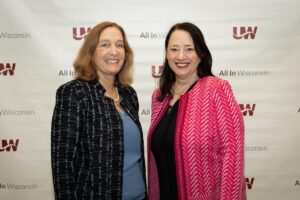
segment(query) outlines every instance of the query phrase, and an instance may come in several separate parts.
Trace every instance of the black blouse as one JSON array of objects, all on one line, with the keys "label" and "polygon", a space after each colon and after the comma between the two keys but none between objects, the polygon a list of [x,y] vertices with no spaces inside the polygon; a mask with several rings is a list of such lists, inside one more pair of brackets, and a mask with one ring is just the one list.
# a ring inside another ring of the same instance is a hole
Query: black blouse
[{"label": "black blouse", "polygon": [[177,200],[178,198],[177,186],[176,173],[175,156],[174,149],[174,141],[176,122],[177,117],[179,100],[171,107],[170,106],[160,121],[152,136],[151,147],[153,153],[156,161],[159,179],[160,197],[161,200]]},{"label": "black blouse", "polygon": [[[154,155],[157,167],[158,174],[159,180],[160,196],[160,200],[178,200],[178,192],[176,174],[175,154],[174,147],[174,142],[176,123],[180,98],[174,105],[169,107],[160,121],[157,126],[152,136],[151,145],[151,149]],[[188,92],[195,86],[198,81],[196,81],[189,87]]]}]

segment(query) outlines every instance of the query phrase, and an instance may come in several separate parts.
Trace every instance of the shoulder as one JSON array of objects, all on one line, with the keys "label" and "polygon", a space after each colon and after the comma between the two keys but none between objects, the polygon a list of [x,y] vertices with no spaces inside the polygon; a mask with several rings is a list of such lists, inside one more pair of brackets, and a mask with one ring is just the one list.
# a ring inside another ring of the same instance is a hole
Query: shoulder
[{"label": "shoulder", "polygon": [[135,89],[131,86],[121,86],[123,87],[119,87],[119,93],[121,97],[127,100],[127,101],[132,103],[138,105],[138,97]]},{"label": "shoulder", "polygon": [[83,80],[79,79],[75,79],[61,85],[57,90],[57,95],[69,96],[77,94],[82,90],[83,90],[84,86],[85,85],[86,85],[88,81]]},{"label": "shoulder", "polygon": [[136,94],[136,93],[135,89],[131,86],[124,86],[122,88],[121,86],[121,90],[125,93],[130,94]]},{"label": "shoulder", "polygon": [[75,79],[73,80],[72,80],[63,84],[60,86],[59,86],[58,90],[71,89],[71,88],[82,87],[82,85],[86,83],[87,82],[89,82],[84,80],[79,79]]},{"label": "shoulder", "polygon": [[228,81],[217,77],[211,76],[209,76],[205,77],[198,81],[197,88],[203,88],[207,90],[216,90],[221,89],[225,87],[230,87],[230,85]]},{"label": "shoulder", "polygon": [[210,76],[206,76],[208,77],[204,77],[201,81],[200,79],[200,83],[202,80],[204,84],[210,86],[220,86],[220,85],[228,83],[228,81],[226,80],[224,80],[218,77]]},{"label": "shoulder", "polygon": [[190,94],[192,95],[205,94],[207,94],[203,96],[210,96],[215,97],[220,95],[221,94],[231,94],[232,92],[231,86],[227,80],[224,80],[220,78],[211,76],[207,76],[199,80],[198,82],[191,91]]},{"label": "shoulder", "polygon": [[128,99],[128,100],[132,100],[137,101],[138,97],[137,96],[136,90],[131,86],[121,86],[123,87],[119,87],[119,92],[122,97]]},{"label": "shoulder", "polygon": [[157,98],[160,94],[161,93],[159,88],[158,88],[154,90],[152,94],[152,100],[158,99]]},{"label": "shoulder", "polygon": [[158,98],[161,94],[160,88],[158,88],[154,90],[152,94],[152,106],[153,108],[163,106],[166,101],[170,100],[169,96],[167,96],[161,101],[162,100],[158,100]]},{"label": "shoulder", "polygon": [[213,94],[214,97],[218,97],[222,96],[228,98],[232,98],[232,96],[234,96],[233,92],[232,87],[228,81],[226,80],[221,79],[217,77],[205,77],[204,80],[205,84],[204,89],[205,90],[210,93]]}]

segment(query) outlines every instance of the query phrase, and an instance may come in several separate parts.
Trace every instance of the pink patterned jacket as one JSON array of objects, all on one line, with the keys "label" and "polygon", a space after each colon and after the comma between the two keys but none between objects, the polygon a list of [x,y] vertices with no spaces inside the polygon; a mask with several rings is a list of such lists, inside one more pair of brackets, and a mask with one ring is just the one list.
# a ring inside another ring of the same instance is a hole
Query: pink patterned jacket
[{"label": "pink patterned jacket", "polygon": [[[175,154],[178,194],[179,200],[245,200],[246,196],[244,170],[244,126],[242,114],[233,94],[230,86],[228,82],[215,77],[206,77],[199,80],[193,88],[188,92],[180,97],[175,135]],[[167,96],[162,103],[156,100],[159,93],[158,89],[152,94],[152,110],[151,123],[148,136],[148,184],[149,200],[159,200],[160,197],[158,175],[154,156],[151,150],[151,140],[152,134],[167,108],[171,99]]]}]

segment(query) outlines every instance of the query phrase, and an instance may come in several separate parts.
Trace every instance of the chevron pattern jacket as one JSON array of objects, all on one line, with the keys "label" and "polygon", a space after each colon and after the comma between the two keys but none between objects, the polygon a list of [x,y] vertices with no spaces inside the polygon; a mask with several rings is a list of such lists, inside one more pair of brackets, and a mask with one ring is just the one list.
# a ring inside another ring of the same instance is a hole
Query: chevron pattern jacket
[{"label": "chevron pattern jacket", "polygon": [[[122,120],[115,108],[114,102],[109,98],[104,96],[105,90],[96,80],[87,81],[76,79],[63,85],[57,90],[56,99],[56,103],[53,115],[51,135],[51,147],[52,169],[55,197],[56,200],[122,200],[122,185],[124,154],[124,150],[123,127]],[[142,138],[142,129],[140,124],[138,115],[139,105],[137,96],[135,90],[131,87],[118,87],[122,106],[137,125],[140,131]],[[145,171],[144,161],[143,140],[141,142],[143,170]]]},{"label": "chevron pattern jacket", "polygon": [[[179,200],[246,200],[246,186],[244,174],[244,126],[242,114],[233,94],[229,83],[216,77],[206,77],[199,80],[191,90],[180,97],[175,135],[174,147],[176,166],[176,171]],[[151,123],[148,136],[148,184],[149,200],[159,200],[160,196],[158,175],[154,156],[151,150],[151,137],[159,121],[162,117],[169,105],[170,98],[166,97],[162,103],[156,100],[160,90],[156,89],[152,96],[152,110]]]}]

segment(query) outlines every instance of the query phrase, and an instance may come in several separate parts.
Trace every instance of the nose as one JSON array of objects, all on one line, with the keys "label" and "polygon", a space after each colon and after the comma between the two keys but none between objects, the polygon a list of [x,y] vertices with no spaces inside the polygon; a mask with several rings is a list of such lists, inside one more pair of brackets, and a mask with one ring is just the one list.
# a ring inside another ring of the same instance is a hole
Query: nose
[{"label": "nose", "polygon": [[116,46],[115,45],[111,45],[110,52],[110,53],[114,55],[118,54],[118,50]]},{"label": "nose", "polygon": [[179,51],[177,55],[177,58],[180,59],[184,59],[185,57],[184,49],[183,51],[182,49],[180,50]]}]

